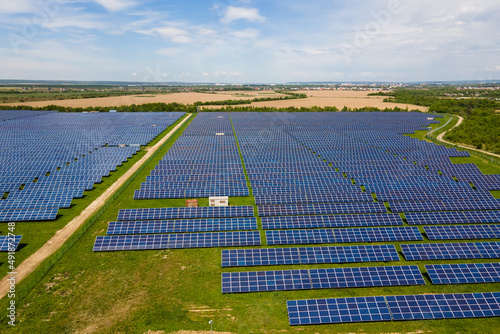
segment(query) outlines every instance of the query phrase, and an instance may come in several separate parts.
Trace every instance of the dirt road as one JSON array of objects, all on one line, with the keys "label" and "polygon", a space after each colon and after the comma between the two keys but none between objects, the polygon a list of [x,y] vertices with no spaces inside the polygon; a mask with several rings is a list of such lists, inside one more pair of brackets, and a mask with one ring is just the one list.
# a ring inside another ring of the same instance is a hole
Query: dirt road
[{"label": "dirt road", "polygon": [[471,148],[471,147],[460,144],[455,143],[444,140],[443,138],[446,133],[454,128],[458,127],[464,121],[463,117],[457,115],[455,116],[459,118],[459,120],[455,126],[454,126],[450,129],[438,135],[437,140],[448,144],[453,145],[470,150],[476,151],[479,152],[500,158],[500,155],[489,152],[482,150]]}]

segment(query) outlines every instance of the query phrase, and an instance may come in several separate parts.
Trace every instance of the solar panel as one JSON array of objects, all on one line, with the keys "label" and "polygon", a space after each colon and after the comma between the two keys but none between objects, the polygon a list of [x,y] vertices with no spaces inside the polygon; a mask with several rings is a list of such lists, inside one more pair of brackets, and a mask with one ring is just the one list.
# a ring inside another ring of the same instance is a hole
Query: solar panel
[{"label": "solar panel", "polygon": [[443,243],[421,244],[402,244],[401,246],[405,259],[409,261],[418,260],[428,260],[451,259],[464,259],[487,258],[500,258],[500,242],[486,242],[482,243],[479,242],[475,243]]},{"label": "solar panel", "polygon": [[389,286],[406,285],[425,285],[425,282],[417,266],[384,266],[382,267],[341,268],[317,269],[310,269],[310,275],[313,289],[334,288],[361,287]]},{"label": "solar panel", "polygon": [[500,263],[462,263],[458,264],[450,264],[428,265],[424,265],[433,284],[454,284],[477,283],[496,283],[500,282]]},{"label": "solar panel", "polygon": [[448,224],[471,223],[489,223],[500,222],[500,211],[467,211],[465,212],[419,212],[405,213],[406,219],[410,225],[419,225]]},{"label": "solar panel", "polygon": [[26,221],[36,221],[51,220],[55,220],[58,212],[60,208],[42,208],[40,209],[22,209],[4,210],[0,210],[0,222]]},{"label": "solar panel", "polygon": [[266,239],[268,245],[303,244],[328,243],[368,242],[395,241],[412,241],[423,240],[421,233],[417,227],[388,227],[384,228],[328,229],[291,230],[275,231],[266,231]]},{"label": "solar panel", "polygon": [[240,272],[222,273],[222,293],[239,293],[248,292],[271,291],[294,290],[311,289],[311,284],[308,270],[283,270],[281,271]]},{"label": "solar panel", "polygon": [[179,220],[149,221],[139,221],[109,222],[107,233],[108,235],[125,234],[146,234],[169,233],[198,232],[220,231],[257,230],[257,219],[254,217],[246,217],[244,218],[227,218],[205,219]]},{"label": "solar panel", "polygon": [[195,248],[216,247],[239,246],[255,246],[260,245],[260,235],[258,231],[253,232],[232,232],[210,233],[176,234],[133,235],[105,236],[97,236],[94,246],[93,251],[143,250],[181,248]]},{"label": "solar panel", "polygon": [[222,293],[232,293],[287,290],[321,289],[330,288],[363,287],[402,285],[423,285],[425,282],[417,266],[396,266],[392,267],[378,267],[346,268],[274,271],[242,272],[222,273]]},{"label": "solar panel", "polygon": [[287,301],[287,308],[290,325],[299,325],[322,324],[359,322],[417,320],[470,318],[489,317],[500,316],[500,292],[488,292],[484,293],[466,293],[387,296],[301,300],[295,300]]},{"label": "solar panel", "polygon": [[21,235],[18,235],[14,236],[0,236],[0,251],[3,252],[12,252],[16,251],[19,245],[20,241],[22,237]]},{"label": "solar panel", "polygon": [[383,203],[325,203],[321,204],[301,204],[279,205],[268,205],[258,206],[259,216],[272,216],[295,215],[324,214],[367,213],[387,213],[387,210]]},{"label": "solar panel", "polygon": [[322,247],[276,248],[223,250],[221,255],[222,261],[222,267],[257,266],[279,265],[302,264],[337,263],[368,262],[374,262],[399,261],[399,257],[394,245],[370,245],[368,246],[344,246]]},{"label": "solar panel", "polygon": [[404,225],[399,214],[360,214],[358,215],[333,215],[327,216],[323,215],[317,216],[288,216],[266,217],[261,217],[262,226],[264,230],[279,229],[304,228],[347,227],[360,227],[392,225]]},{"label": "solar panel", "polygon": [[140,220],[150,220],[173,219],[207,218],[243,217],[251,217],[254,215],[252,206],[228,206],[226,207],[186,207],[157,208],[135,209],[125,209],[119,210],[118,217],[117,219],[121,221]]},{"label": "solar panel", "polygon": [[500,293],[496,292],[492,293],[467,293],[418,295],[386,296],[387,304],[394,320],[444,319],[469,318],[500,316]]},{"label": "solar panel", "polygon": [[425,226],[424,229],[427,236],[429,240],[442,240],[465,239],[493,239],[500,238],[500,227],[497,225],[452,225],[450,226]]},{"label": "solar panel", "polygon": [[290,325],[303,325],[320,324],[343,323],[369,321],[388,321],[392,320],[391,314],[387,305],[384,297],[379,296],[375,297],[336,298],[329,299],[297,300],[287,301],[287,308]]}]

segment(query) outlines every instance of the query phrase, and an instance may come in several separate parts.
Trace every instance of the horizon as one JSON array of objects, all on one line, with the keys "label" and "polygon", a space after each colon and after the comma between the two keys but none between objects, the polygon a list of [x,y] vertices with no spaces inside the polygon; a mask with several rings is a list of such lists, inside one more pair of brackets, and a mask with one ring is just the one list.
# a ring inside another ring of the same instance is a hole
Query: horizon
[{"label": "horizon", "polygon": [[396,83],[478,81],[500,81],[500,62],[497,56],[500,44],[500,36],[490,32],[500,30],[500,3],[492,0],[473,2],[464,0],[450,1],[373,0],[335,1],[317,0],[315,6],[295,0],[225,0],[203,1],[197,0],[164,2],[153,0],[144,3],[134,0],[23,0],[3,4],[0,10],[0,47],[1,77],[17,80],[141,82],[145,84],[184,82],[196,84],[210,83],[283,84],[306,82],[373,82]]}]

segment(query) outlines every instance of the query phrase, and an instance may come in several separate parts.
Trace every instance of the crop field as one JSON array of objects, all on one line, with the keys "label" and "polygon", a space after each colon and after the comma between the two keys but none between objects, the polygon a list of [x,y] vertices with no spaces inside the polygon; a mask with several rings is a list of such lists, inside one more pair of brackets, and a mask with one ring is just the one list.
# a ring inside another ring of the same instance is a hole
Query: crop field
[{"label": "crop field", "polygon": [[[21,103],[24,105],[32,107],[42,107],[51,105],[55,105],[74,108],[78,107],[123,106],[134,104],[157,103],[172,103],[193,104],[197,102],[212,102],[230,100],[249,100],[257,98],[272,97],[283,97],[287,95],[269,91],[218,91],[211,93],[190,92],[147,95],[134,95],[79,99],[65,100],[53,100]],[[315,107],[336,106],[339,110],[345,107],[352,108],[362,108],[367,106],[381,109],[398,107],[404,109],[427,111],[426,107],[403,103],[389,103],[383,101],[384,97],[380,96],[369,96],[370,91],[356,91],[326,90],[324,91],[296,91],[296,93],[308,95],[306,99],[294,99],[256,102],[252,102],[250,106],[259,107],[274,107],[278,108],[295,107]],[[205,106],[202,108],[218,108],[217,104],[214,106]],[[17,105],[20,103],[9,103],[8,105]]]},{"label": "crop field", "polygon": [[[106,207],[76,242],[35,282],[29,277],[16,288],[20,291],[31,281],[28,294],[16,302],[16,327],[10,326],[8,317],[2,317],[0,329],[15,333],[209,333],[212,325],[214,333],[494,333],[499,324],[500,304],[500,168],[469,153],[423,140],[428,126],[435,128],[447,122],[450,117],[413,112],[260,113],[248,112],[195,114],[169,139]],[[16,233],[22,236],[16,255],[17,265],[32,254],[183,118],[184,113],[62,114],[46,112],[1,113],[3,146],[9,148],[1,158],[7,162],[0,169],[4,198],[0,200],[1,235],[6,237],[10,223],[15,222]],[[229,196],[229,207],[209,207],[208,196]],[[3,276],[10,271],[7,253],[0,253],[0,272]],[[31,138],[9,136],[9,132],[29,126]],[[198,199],[199,208],[185,208],[185,199]],[[236,92],[230,98],[254,98],[249,92]],[[13,220],[13,210],[31,213],[29,222],[20,214]],[[314,98],[331,99],[318,91]],[[50,216],[37,216],[42,208]],[[293,103],[310,99],[283,101]]]}]

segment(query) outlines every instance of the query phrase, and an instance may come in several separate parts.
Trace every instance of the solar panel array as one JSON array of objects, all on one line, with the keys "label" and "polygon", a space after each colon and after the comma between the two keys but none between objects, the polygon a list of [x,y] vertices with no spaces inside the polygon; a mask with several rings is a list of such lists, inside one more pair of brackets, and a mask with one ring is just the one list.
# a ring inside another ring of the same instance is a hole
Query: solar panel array
[{"label": "solar panel array", "polygon": [[410,225],[416,225],[447,224],[470,223],[489,223],[500,222],[500,211],[466,211],[464,212],[419,212],[405,213],[406,219]]},{"label": "solar panel array", "polygon": [[403,225],[403,222],[398,214],[363,214],[357,215],[354,214],[350,215],[329,215],[307,216],[287,216],[265,217],[261,217],[262,226],[264,230],[275,229],[309,228],[342,227],[360,227],[392,225]]},{"label": "solar panel array", "polygon": [[182,207],[160,208],[132,209],[123,209],[119,210],[118,217],[117,219],[121,221],[146,220],[178,219],[207,218],[241,217],[253,217],[253,206],[228,206],[226,207]]},{"label": "solar panel array", "polygon": [[319,247],[281,248],[273,248],[222,250],[221,261],[223,267],[258,266],[281,265],[304,264],[335,263],[374,262],[399,261],[399,257],[394,245],[371,245],[367,246],[341,246]]},{"label": "solar panel array", "polygon": [[490,317],[500,316],[500,292],[491,293],[466,293],[444,294],[411,295],[343,298],[301,300],[287,301],[287,308],[290,325],[303,325],[360,322],[413,320],[448,319]]},{"label": "solar panel array", "polygon": [[107,233],[108,235],[125,234],[146,234],[169,233],[201,232],[218,231],[257,230],[257,221],[255,217],[249,217],[247,218],[227,218],[205,219],[191,219],[156,221],[118,221],[109,223]]},{"label": "solar panel array", "polygon": [[22,111],[1,111],[0,138],[0,162],[0,198],[0,221],[56,220],[58,208],[67,208],[71,205],[72,199],[83,196],[83,191],[92,189],[94,184],[101,182],[103,177],[107,176],[139,150],[182,116],[184,112],[159,113],[70,113]]},{"label": "solar panel array", "polygon": [[136,235],[123,235],[101,236],[97,237],[93,248],[93,252],[112,251],[137,250],[152,250],[182,248],[198,248],[215,247],[238,246],[257,246],[261,244],[259,231],[251,231],[249,232],[231,232],[209,233],[170,234]]},{"label": "solar panel array", "polygon": [[421,244],[402,244],[401,246],[405,259],[409,261],[418,260],[429,260],[452,259],[479,259],[483,258],[487,259],[494,258],[500,258],[500,242],[478,242],[474,243],[443,243]]},{"label": "solar panel array", "polygon": [[248,196],[249,194],[244,172],[230,118],[228,113],[199,113],[189,126],[175,142],[147,179],[134,194],[134,199],[185,198],[204,198],[212,196]]},{"label": "solar panel array", "polygon": [[0,236],[0,252],[12,252],[16,251],[19,245],[20,241],[22,237],[21,235],[16,235],[14,236]]},{"label": "solar panel array", "polygon": [[332,243],[367,242],[400,241],[418,241],[424,239],[417,227],[386,227],[384,228],[359,228],[337,229],[315,229],[293,230],[266,231],[267,245],[305,244]]},{"label": "solar panel array", "polygon": [[440,225],[442,226],[425,226],[424,229],[427,236],[429,240],[442,240],[465,239],[495,239],[500,238],[500,225],[444,225],[446,226]]},{"label": "solar panel array", "polygon": [[500,263],[462,263],[458,264],[450,264],[428,265],[424,265],[433,284],[454,284],[487,283],[496,283],[500,282]]},{"label": "solar panel array", "polygon": [[222,293],[233,293],[288,290],[321,289],[356,287],[394,286],[405,285],[424,285],[425,282],[417,266],[387,266],[382,267],[341,268],[321,269],[288,270],[249,272],[240,272],[222,273]]}]

